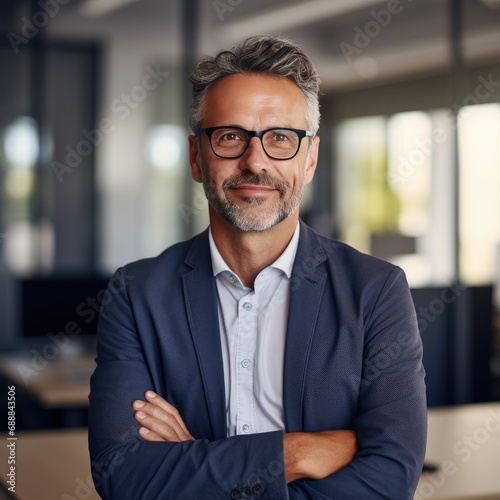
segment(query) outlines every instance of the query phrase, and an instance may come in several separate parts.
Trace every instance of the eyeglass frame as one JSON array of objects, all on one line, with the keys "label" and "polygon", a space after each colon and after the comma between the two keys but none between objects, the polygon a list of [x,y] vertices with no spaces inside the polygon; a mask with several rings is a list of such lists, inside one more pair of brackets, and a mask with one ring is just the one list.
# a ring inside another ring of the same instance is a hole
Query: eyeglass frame
[{"label": "eyeglass frame", "polygon": [[[298,153],[300,149],[302,141],[305,137],[313,137],[312,131],[285,127],[275,127],[259,131],[251,131],[238,126],[218,126],[216,127],[201,128],[194,130],[194,135],[198,137],[205,134],[209,139],[209,143],[214,154],[218,157],[224,159],[237,159],[244,155],[248,149],[250,142],[253,137],[256,137],[260,139],[261,145],[263,150],[268,157],[274,160],[285,161],[293,159]],[[272,156],[267,152],[263,142],[263,137],[268,131],[276,130],[291,131],[296,133],[299,139],[299,140],[296,152],[292,156],[285,158],[276,158]],[[229,129],[240,130],[246,133],[247,137],[247,142],[242,152],[236,156],[222,156],[216,152],[212,143],[212,135],[215,131],[222,129]]]}]

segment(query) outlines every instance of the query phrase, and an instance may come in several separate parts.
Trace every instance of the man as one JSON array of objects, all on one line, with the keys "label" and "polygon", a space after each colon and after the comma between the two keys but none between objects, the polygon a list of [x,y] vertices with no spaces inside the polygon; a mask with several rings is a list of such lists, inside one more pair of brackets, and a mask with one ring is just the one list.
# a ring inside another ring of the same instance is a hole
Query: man
[{"label": "man", "polygon": [[92,378],[89,421],[91,457],[96,488],[104,498],[137,499],[224,499],[251,498],[276,499],[412,499],[425,454],[426,410],[420,342],[414,310],[403,272],[390,264],[362,254],[342,243],[319,236],[299,220],[298,208],[304,185],[312,181],[318,158],[319,79],[311,62],[296,45],[282,39],[263,36],[249,38],[232,49],[200,61],[192,76],[194,96],[190,158],[193,179],[203,184],[209,204],[210,229],[188,241],[175,245],[156,258],[136,262],[116,272],[128,283],[102,311],[98,339],[98,366]]}]

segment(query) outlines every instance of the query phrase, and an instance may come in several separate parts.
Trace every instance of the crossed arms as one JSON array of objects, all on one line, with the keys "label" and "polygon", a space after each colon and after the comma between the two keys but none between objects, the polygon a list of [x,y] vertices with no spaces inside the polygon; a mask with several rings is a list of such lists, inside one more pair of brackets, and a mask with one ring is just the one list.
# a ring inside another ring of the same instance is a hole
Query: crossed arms
[{"label": "crossed arms", "polygon": [[[329,308],[321,307],[322,323],[329,328],[316,330],[309,369],[304,376],[307,384],[303,405],[284,408],[293,422],[284,435],[281,431],[226,437],[222,383],[213,384],[213,378],[219,376],[212,355],[196,354],[183,311],[185,298],[175,286],[162,283],[160,289],[138,278],[116,293],[101,314],[98,344],[98,366],[92,380],[89,422],[89,440],[95,486],[103,498],[174,498],[178,499],[229,498],[232,490],[248,488],[261,492],[258,497],[300,500],[341,498],[347,500],[388,498],[400,500],[412,498],[424,458],[426,413],[420,341],[406,283],[401,273],[394,270],[374,290],[374,303],[363,320],[368,333],[363,337],[334,333],[337,310],[353,310],[329,298]],[[216,341],[218,331],[211,333],[205,327],[202,333]],[[207,372],[196,360],[199,355],[205,356]],[[144,269],[129,268],[119,272],[143,273]],[[147,390],[155,390],[156,397],[144,396]],[[154,268],[150,274],[167,275]],[[346,328],[354,328],[351,315]],[[338,293],[336,301],[349,295]],[[327,344],[336,338],[340,344]],[[337,282],[342,282],[337,271]],[[204,316],[204,325],[210,323]]]},{"label": "crossed arms", "polygon": [[[322,479],[332,474],[346,465],[354,458],[356,451],[356,445],[355,432],[348,430],[332,430],[312,433],[298,432],[284,434],[283,440],[285,475],[287,483],[303,478]],[[139,433],[145,441],[154,442],[171,442],[194,441],[195,437],[191,435],[177,409],[152,391],[146,391],[144,400],[135,400],[132,407],[136,410],[135,417],[140,426]]]}]

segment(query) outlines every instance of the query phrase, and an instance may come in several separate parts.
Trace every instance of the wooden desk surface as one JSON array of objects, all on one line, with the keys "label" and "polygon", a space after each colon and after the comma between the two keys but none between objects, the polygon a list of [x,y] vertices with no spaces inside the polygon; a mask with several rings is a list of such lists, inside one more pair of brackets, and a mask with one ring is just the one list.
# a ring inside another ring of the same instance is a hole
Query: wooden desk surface
[{"label": "wooden desk surface", "polygon": [[[438,472],[422,475],[414,500],[430,499],[437,500],[500,500],[500,403],[484,404],[429,410],[429,428],[426,461],[440,466]],[[16,444],[16,493],[18,500],[51,500],[59,498],[66,494],[66,498],[85,498],[89,500],[99,499],[91,481],[86,429],[18,433]],[[0,443],[0,477],[5,486],[6,478],[8,449],[6,435],[2,435]]]},{"label": "wooden desk surface", "polygon": [[[96,500],[100,498],[93,487],[90,471],[90,463],[87,440],[87,430],[82,428],[77,430],[69,430],[17,433],[16,450],[16,481],[15,498],[22,500],[54,500],[64,498],[84,498],[88,500]],[[5,487],[7,479],[7,458],[9,451],[6,445],[7,441],[7,435],[0,435],[0,479]]]},{"label": "wooden desk surface", "polygon": [[439,465],[439,472],[424,474],[421,479],[414,500],[430,499],[439,500],[500,500],[500,403],[487,403],[485,404],[469,405],[429,410],[429,426],[426,462]]},{"label": "wooden desk surface", "polygon": [[24,356],[0,356],[0,372],[18,386],[28,391],[39,400],[41,404],[47,408],[76,407],[88,405],[88,396],[90,389],[90,376],[96,365],[93,356],[69,358],[61,358],[48,362],[46,366],[38,370],[38,368],[34,370],[31,364],[32,358]]}]

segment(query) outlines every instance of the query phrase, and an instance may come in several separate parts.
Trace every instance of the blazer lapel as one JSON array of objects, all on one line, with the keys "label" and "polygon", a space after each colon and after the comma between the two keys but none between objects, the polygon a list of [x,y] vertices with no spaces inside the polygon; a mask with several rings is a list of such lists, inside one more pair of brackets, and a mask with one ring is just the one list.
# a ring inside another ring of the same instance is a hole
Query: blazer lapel
[{"label": "blazer lapel", "polygon": [[303,430],[302,420],[305,380],[310,349],[315,329],[326,278],[326,273],[317,267],[327,259],[322,246],[311,229],[301,223],[301,233],[292,275],[284,365],[284,407],[286,432],[298,432]]},{"label": "blazer lapel", "polygon": [[208,231],[204,231],[200,237],[195,239],[185,261],[193,269],[183,275],[183,285],[188,319],[199,364],[213,431],[214,439],[222,439],[226,436],[225,393],[223,363],[221,349],[216,288],[212,270],[208,240]]}]

